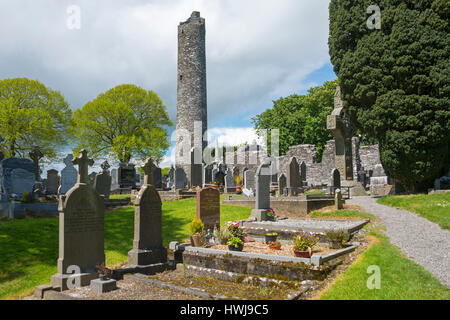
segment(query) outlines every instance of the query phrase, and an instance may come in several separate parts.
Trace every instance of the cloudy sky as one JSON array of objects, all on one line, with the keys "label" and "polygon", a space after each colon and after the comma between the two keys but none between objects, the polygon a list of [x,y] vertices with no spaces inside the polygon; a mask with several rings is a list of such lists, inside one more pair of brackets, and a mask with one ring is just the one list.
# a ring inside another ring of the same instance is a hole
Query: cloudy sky
[{"label": "cloudy sky", "polygon": [[[251,129],[251,117],[271,107],[272,100],[295,93],[305,93],[308,88],[336,78],[329,60],[327,43],[328,33],[328,0],[150,0],[69,0],[0,0],[0,79],[18,77],[25,77],[38,80],[63,94],[73,109],[80,108],[99,94],[117,85],[131,83],[156,92],[167,107],[172,120],[176,120],[177,56],[177,25],[188,18],[192,11],[199,11],[206,20],[208,107],[208,124],[211,132],[223,142],[234,143],[251,142],[255,137]],[[172,154],[170,149],[163,165],[168,164]],[[80,13],[79,28],[75,19],[78,8]]]}]

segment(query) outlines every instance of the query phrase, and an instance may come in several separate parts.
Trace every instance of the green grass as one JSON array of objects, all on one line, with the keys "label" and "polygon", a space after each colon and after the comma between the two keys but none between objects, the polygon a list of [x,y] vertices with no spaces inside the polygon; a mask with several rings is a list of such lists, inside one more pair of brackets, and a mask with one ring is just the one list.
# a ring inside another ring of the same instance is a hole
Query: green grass
[{"label": "green grass", "polygon": [[132,196],[129,194],[112,194],[114,195],[110,195],[110,199],[122,199],[129,198]]},{"label": "green grass", "polygon": [[330,218],[336,217],[341,218],[357,218],[372,219],[376,218],[373,215],[368,213],[362,212],[355,210],[334,210],[336,211],[327,212],[315,211],[311,212],[310,217],[315,218],[319,218],[323,217]]},{"label": "green grass", "polygon": [[[44,219],[25,219],[0,222],[0,299],[31,293],[35,286],[49,282],[51,275],[56,273],[56,262],[58,258],[58,218],[46,218]],[[132,247],[134,229],[134,208],[119,209],[105,215],[105,245],[106,265],[115,266],[127,261],[127,253]],[[188,223],[194,218],[196,205],[195,199],[186,199],[188,200],[163,202],[163,240],[166,247],[170,241],[183,241],[189,238]],[[248,218],[251,212],[250,208],[221,205],[221,223],[228,221]]]},{"label": "green grass", "polygon": [[[391,244],[386,236],[377,230],[372,230],[370,234],[380,241],[371,245],[368,250],[363,253],[356,262],[347,269],[343,274],[320,298],[323,300],[446,300],[450,299],[450,290],[442,284],[427,271],[422,267],[405,258],[399,249]],[[372,274],[367,273],[368,266],[379,266],[381,274],[381,288],[372,290],[367,288],[367,280]]]},{"label": "green grass", "polygon": [[389,196],[383,197],[377,200],[377,203],[414,212],[431,221],[438,224],[441,228],[449,230],[450,228],[450,193],[445,193],[443,194],[420,195],[402,196]]}]

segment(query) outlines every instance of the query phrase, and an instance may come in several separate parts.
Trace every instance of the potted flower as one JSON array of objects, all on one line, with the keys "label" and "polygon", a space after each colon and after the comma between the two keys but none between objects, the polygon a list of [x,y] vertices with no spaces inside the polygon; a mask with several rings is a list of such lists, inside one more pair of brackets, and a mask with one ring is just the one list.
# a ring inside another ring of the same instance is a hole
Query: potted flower
[{"label": "potted flower", "polygon": [[339,249],[343,247],[343,246],[349,239],[350,238],[348,232],[345,230],[330,230],[326,232],[326,239],[327,239],[329,243],[329,247],[332,249]]},{"label": "potted flower", "polygon": [[277,241],[278,233],[272,232],[274,233],[266,233],[265,236],[265,243],[268,244],[270,243],[268,242],[273,242]]},{"label": "potted flower", "polygon": [[217,238],[220,244],[225,245],[227,242],[232,236],[229,232],[227,228],[220,228],[219,230],[218,228],[216,232]]},{"label": "potted flower", "polygon": [[228,247],[230,251],[242,251],[244,246],[244,242],[240,238],[236,237],[231,237],[227,242]]},{"label": "potted flower", "polygon": [[281,246],[282,246],[281,242],[277,241],[273,241],[275,242],[270,242],[268,243],[268,247],[272,250],[281,250]]},{"label": "potted flower", "polygon": [[266,212],[267,220],[270,221],[275,221],[276,219],[276,212],[272,209],[268,209],[267,214]]},{"label": "potted flower", "polygon": [[294,237],[293,242],[294,240],[294,253],[297,257],[310,258],[312,255],[312,250],[314,246],[318,243],[319,239],[318,235],[311,233],[304,232]]},{"label": "potted flower", "polygon": [[105,280],[109,280],[111,275],[112,275],[112,270],[108,268],[105,266],[105,262],[103,262],[99,265],[96,265],[97,272],[100,278],[100,280],[104,281]]},{"label": "potted flower", "polygon": [[236,237],[241,239],[242,241],[244,238],[244,233],[242,229],[243,228],[240,228],[239,222],[232,222],[227,228],[227,230],[232,237]]},{"label": "potted flower", "polygon": [[194,247],[198,247],[202,245],[203,243],[203,237],[204,225],[202,221],[200,219],[194,218],[190,224],[189,223],[189,227],[191,234],[191,243]]}]

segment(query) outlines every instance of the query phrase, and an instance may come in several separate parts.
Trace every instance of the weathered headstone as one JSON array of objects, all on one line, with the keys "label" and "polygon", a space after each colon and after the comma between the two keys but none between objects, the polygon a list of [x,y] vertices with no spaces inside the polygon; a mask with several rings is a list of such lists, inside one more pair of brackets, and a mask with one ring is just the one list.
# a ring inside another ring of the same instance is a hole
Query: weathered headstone
[{"label": "weathered headstone", "polygon": [[36,181],[40,181],[40,175],[39,160],[44,156],[39,147],[40,146],[34,146],[32,151],[30,153],[29,151],[30,160],[31,158],[33,162],[35,167],[35,179]]},{"label": "weathered headstone", "polygon": [[300,186],[304,186],[308,183],[306,181],[307,179],[307,167],[305,161],[301,161],[303,162],[300,165]]},{"label": "weathered headstone", "polygon": [[225,184],[226,192],[234,192],[236,189],[236,184],[234,179],[232,170],[229,167],[227,170],[227,173],[225,177]]},{"label": "weathered headstone", "polygon": [[255,209],[253,209],[251,213],[251,217],[256,218],[257,221],[263,221],[267,220],[267,213],[270,208],[270,187],[271,179],[270,162],[265,162],[259,166],[256,172],[256,190]]},{"label": "weathered headstone", "polygon": [[333,169],[331,175],[331,179],[330,183],[333,188],[334,186],[334,190],[342,188],[341,187],[341,179],[340,172],[337,168]]},{"label": "weathered headstone", "polygon": [[154,165],[151,159],[147,159],[142,168],[144,171],[144,183],[139,192],[134,202],[135,207],[134,228],[134,234],[133,249],[128,252],[128,261],[129,265],[142,267],[157,263],[165,262],[167,259],[167,254],[166,250],[163,246],[162,235],[162,203],[159,194],[154,186],[150,184],[151,174],[154,169]]},{"label": "weathered headstone", "polygon": [[93,160],[88,158],[86,150],[82,150],[80,156],[73,159],[73,164],[79,165],[79,172],[76,185],[68,191],[66,195],[61,195],[59,201],[59,255],[57,267],[57,274],[53,275],[51,279],[51,286],[66,290],[78,285],[83,286],[89,285],[90,281],[98,277],[96,266],[105,261],[104,246],[104,200],[92,187],[89,183],[88,171],[88,167],[93,165]]},{"label": "weathered headstone", "polygon": [[174,185],[174,178],[175,170],[173,166],[174,165],[172,165],[168,172],[168,181],[167,188],[171,189]]},{"label": "weathered headstone", "polygon": [[65,168],[61,170],[61,181],[59,190],[58,194],[66,194],[69,189],[70,189],[76,184],[77,180],[78,173],[74,166],[72,162],[73,158],[73,154],[68,154],[64,159]]},{"label": "weathered headstone", "polygon": [[92,172],[88,175],[89,179],[89,183],[92,184],[90,185],[94,187],[95,179],[95,178],[97,174],[96,172]]},{"label": "weathered headstone", "polygon": [[343,200],[342,193],[340,189],[336,189],[335,194],[335,209],[338,210],[342,210],[344,208],[343,205]]},{"label": "weathered headstone", "polygon": [[281,196],[285,195],[285,190],[287,186],[287,179],[285,175],[283,174],[282,173],[278,179],[278,192],[279,196]]},{"label": "weathered headstone", "polygon": [[220,192],[218,189],[208,188],[203,188],[205,189],[198,190],[196,199],[197,207],[197,213],[196,217],[201,220],[204,224],[204,231],[210,230],[213,231],[214,227],[220,228]]},{"label": "weathered headstone", "polygon": [[136,187],[136,172],[134,164],[128,163],[121,163],[119,164],[118,177],[118,182],[119,188],[130,188],[135,189]]},{"label": "weathered headstone", "polygon": [[205,184],[212,184],[213,180],[213,175],[212,171],[213,171],[212,165],[208,165],[204,167],[204,180]]},{"label": "weathered headstone", "polygon": [[95,176],[94,184],[94,188],[99,194],[104,196],[105,199],[109,199],[110,196],[112,179],[109,170],[110,166],[108,162],[104,161],[101,165],[102,170],[103,171]]},{"label": "weathered headstone", "polygon": [[2,192],[6,195],[10,193],[16,194],[20,196],[25,190],[29,193],[33,191],[33,187],[35,183],[35,168],[34,163],[30,159],[16,158],[5,158],[0,163],[0,183]]},{"label": "weathered headstone", "polygon": [[372,177],[382,177],[386,176],[386,174],[382,165],[380,164],[376,164],[373,170]]},{"label": "weathered headstone", "polygon": [[153,176],[153,184],[156,189],[162,189],[163,185],[162,184],[162,169],[158,167],[155,167],[152,174]]},{"label": "weathered headstone", "polygon": [[201,149],[199,148],[192,148],[190,152],[190,176],[191,184],[190,184],[192,188],[197,187],[202,187],[203,182],[202,179],[202,158]]},{"label": "weathered headstone", "polygon": [[298,195],[300,184],[300,177],[299,166],[296,158],[292,157],[289,161],[287,168],[287,186],[288,192],[290,196],[294,196]]},{"label": "weathered headstone", "polygon": [[186,189],[187,181],[186,173],[185,172],[183,168],[179,167],[175,169],[175,188],[178,189]]},{"label": "weathered headstone", "polygon": [[50,195],[57,194],[59,188],[60,178],[58,174],[58,171],[54,169],[49,169],[51,170],[47,170],[47,175],[46,194]]},{"label": "weathered headstone", "polygon": [[247,189],[252,189],[254,190],[256,186],[255,183],[255,172],[252,170],[246,170],[244,174],[244,187]]},{"label": "weathered headstone", "polygon": [[12,193],[19,195],[22,195],[25,191],[28,193],[32,193],[35,182],[35,178],[34,173],[21,168],[18,168],[11,171],[11,176]]}]

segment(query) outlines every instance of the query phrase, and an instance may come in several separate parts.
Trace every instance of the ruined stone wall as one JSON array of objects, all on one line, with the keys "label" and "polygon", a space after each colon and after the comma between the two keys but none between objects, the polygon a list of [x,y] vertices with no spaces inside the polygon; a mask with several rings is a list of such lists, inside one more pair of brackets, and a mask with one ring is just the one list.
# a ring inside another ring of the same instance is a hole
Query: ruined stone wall
[{"label": "ruined stone wall", "polygon": [[364,167],[364,171],[365,170],[369,171],[374,169],[376,165],[381,163],[380,158],[379,148],[378,144],[374,145],[366,146],[361,146],[359,152],[362,167]]}]

